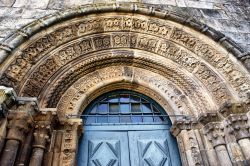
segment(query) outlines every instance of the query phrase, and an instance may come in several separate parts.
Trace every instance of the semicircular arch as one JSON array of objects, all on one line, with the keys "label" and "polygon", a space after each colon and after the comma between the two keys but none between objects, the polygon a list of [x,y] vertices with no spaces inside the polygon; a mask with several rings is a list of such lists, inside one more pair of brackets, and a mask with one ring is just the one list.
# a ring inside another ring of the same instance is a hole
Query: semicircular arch
[{"label": "semicircular arch", "polygon": [[[232,100],[237,102],[246,100],[250,91],[250,79],[249,74],[245,67],[235,58],[242,52],[236,47],[229,40],[219,33],[210,28],[191,19],[181,19],[172,13],[158,10],[152,11],[142,7],[135,9],[136,4],[131,8],[123,5],[119,6],[115,5],[112,7],[107,5],[98,9],[92,5],[85,8],[69,10],[59,14],[46,17],[25,27],[19,32],[13,35],[4,41],[6,48],[10,48],[11,54],[7,56],[7,49],[2,52],[3,56],[1,66],[1,72],[0,83],[9,86],[14,87],[18,94],[22,96],[31,96],[40,98],[41,105],[49,103],[45,100],[46,96],[51,101],[51,96],[55,96],[57,90],[60,98],[53,104],[47,104],[56,108],[59,100],[61,101],[67,92],[75,83],[84,78],[95,69],[99,69],[103,68],[110,63],[115,62],[113,66],[126,66],[134,72],[136,70],[141,71],[145,70],[144,75],[150,72],[160,78],[159,80],[166,80],[172,82],[173,85],[178,85],[178,90],[186,94],[194,90],[194,97],[188,97],[189,104],[197,113],[216,108],[224,102]],[[78,72],[80,76],[75,78],[64,88],[59,88],[64,86],[62,78],[67,75],[73,75]],[[119,56],[118,51],[129,52],[133,55]],[[202,108],[205,102],[209,103],[207,109]],[[28,41],[24,39],[25,34],[30,37]],[[86,67],[89,71],[89,73],[80,69]],[[198,86],[197,90],[192,89],[193,85]],[[149,79],[145,84],[150,84],[152,80]],[[106,58],[98,54],[107,54]],[[219,99],[225,97],[225,101]],[[123,60],[116,60],[121,57]],[[134,73],[130,76],[135,77]],[[88,68],[87,63],[91,66]]]}]

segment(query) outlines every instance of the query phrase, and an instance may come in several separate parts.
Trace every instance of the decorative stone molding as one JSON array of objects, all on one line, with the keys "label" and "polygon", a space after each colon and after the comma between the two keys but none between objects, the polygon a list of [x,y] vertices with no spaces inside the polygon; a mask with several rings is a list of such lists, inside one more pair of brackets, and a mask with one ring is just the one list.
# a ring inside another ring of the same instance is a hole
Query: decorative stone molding
[{"label": "decorative stone molding", "polygon": [[64,123],[63,127],[64,131],[64,135],[63,137],[61,150],[60,159],[60,166],[74,166],[76,163],[76,155],[78,147],[78,140],[81,135],[82,131],[82,119],[69,119]]},{"label": "decorative stone molding", "polygon": [[220,122],[211,122],[207,124],[206,124],[203,129],[204,130],[204,134],[208,137],[208,140],[212,142],[214,147],[218,146],[219,145],[223,145],[227,144],[225,142],[224,136],[225,137],[224,131],[224,127],[222,123]]},{"label": "decorative stone molding", "polygon": [[199,135],[197,135],[198,130],[200,127],[197,120],[196,119],[192,119],[188,120],[182,119],[184,120],[179,120],[174,123],[171,129],[171,133],[177,138],[179,145],[178,144],[179,147],[182,159],[183,165],[203,165],[205,164],[207,159],[206,158],[202,153],[200,147],[202,142],[200,140]]},{"label": "decorative stone molding", "polygon": [[225,118],[232,114],[240,114],[247,113],[249,110],[249,101],[245,102],[239,103],[227,103],[223,104],[223,106],[219,109],[219,113]]},{"label": "decorative stone molding", "polygon": [[8,133],[6,139],[15,140],[22,142],[24,139],[25,133],[27,133],[29,129],[29,126],[33,124],[32,117],[26,112],[21,112],[17,111],[19,112],[13,112],[9,113],[8,118],[8,129],[9,127]]},{"label": "decorative stone molding", "polygon": [[218,113],[214,112],[216,113],[211,112],[209,113],[208,111],[207,113],[203,113],[199,115],[198,120],[202,125],[205,125],[211,122],[217,122],[221,121],[221,119],[218,115]]},{"label": "decorative stone molding", "polygon": [[197,120],[195,119],[188,120],[184,119],[176,121],[174,121],[176,122],[172,125],[171,130],[172,135],[176,136],[174,137],[178,136],[179,133],[183,130],[190,130],[199,129],[200,127]]},{"label": "decorative stone molding", "polygon": [[203,128],[204,133],[206,137],[207,137],[209,141],[211,141],[214,148],[216,152],[220,164],[224,165],[224,164],[232,166],[232,162],[229,155],[228,151],[226,147],[225,136],[224,129],[224,125],[220,122],[209,122],[211,123],[207,123]]},{"label": "decorative stone molding", "polygon": [[249,138],[250,136],[249,130],[250,126],[247,124],[248,118],[245,114],[241,114],[233,115],[232,114],[228,116],[226,122],[226,127],[229,128],[230,128],[230,134],[236,135],[235,136],[237,140],[238,140],[246,138]]},{"label": "decorative stone molding", "polygon": [[[118,3],[120,4],[114,3],[116,4],[102,4],[101,6],[91,5],[86,5],[81,8],[74,9],[70,9],[63,12],[61,12],[42,18],[38,21],[35,21],[28,25],[24,27],[19,31],[11,35],[2,42],[1,57],[2,62],[13,49],[17,47],[25,41],[27,37],[29,37],[42,30],[45,28],[57,23],[62,20],[66,20],[78,16],[82,16],[93,13],[119,12],[132,13],[136,13],[144,15],[148,15],[153,16],[157,18],[167,19],[191,27],[196,30],[207,35],[209,37],[216,41],[222,42],[223,38],[223,46],[233,53],[237,58],[242,52],[234,42],[231,42],[229,38],[225,38],[224,35],[210,27],[207,26],[195,19],[188,16],[182,15],[180,13],[176,13],[169,11],[157,9],[153,7],[148,8],[148,6],[142,4],[130,3]],[[154,12],[152,14],[152,8]]]},{"label": "decorative stone molding", "polygon": [[[49,103],[49,107],[57,107],[60,99],[64,96],[66,91],[72,86],[74,82],[91,73],[96,69],[104,68],[106,61],[115,66],[120,65],[128,66],[131,65],[138,68],[146,68],[151,72],[160,74],[161,76],[173,79],[174,84],[181,84],[180,89],[189,88],[185,90],[187,95],[198,90],[192,90],[192,87],[198,87],[208,92],[204,98],[203,93],[199,92],[185,100],[191,102],[196,113],[206,112],[206,108],[221,104],[227,101],[241,101],[247,98],[247,94],[250,88],[248,73],[239,61],[235,60],[231,52],[237,57],[242,53],[235,44],[223,35],[204,25],[190,18],[184,19],[177,14],[169,11],[156,10],[152,13],[146,6],[142,6],[135,4],[131,9],[131,4],[113,4],[113,5],[94,6],[86,6],[82,8],[74,9],[63,12],[43,18],[23,28],[21,33],[15,33],[3,42],[2,47],[3,60],[7,58],[8,51],[12,53],[3,63],[1,73],[1,84],[8,85],[14,87],[18,94],[24,96],[32,96],[44,99],[48,96],[46,103]],[[132,51],[132,56],[123,57],[129,60],[125,62],[114,59],[117,55],[115,51],[122,49]],[[141,52],[151,54],[151,59],[137,56],[136,52]],[[103,59],[98,56],[107,50],[110,50],[111,54]],[[177,72],[170,70],[165,66],[171,66],[171,63],[178,68]],[[214,104],[206,106],[205,104],[210,102]],[[99,11],[95,16],[91,14]],[[30,41],[24,39],[29,36]],[[18,52],[13,50],[18,47]],[[179,107],[178,102],[174,107]],[[160,64],[155,61],[164,62]],[[83,71],[82,65],[86,67]],[[183,76],[185,79],[184,83],[182,80]],[[204,100],[198,103],[197,100]],[[116,12],[116,16],[111,12]],[[218,109],[213,107],[211,110]],[[83,63],[78,66],[77,63]]]},{"label": "decorative stone molding", "polygon": [[8,122],[8,127],[7,125],[8,131],[6,137],[6,143],[2,154],[3,154],[0,159],[0,163],[4,166],[13,165],[16,159],[17,153],[20,146],[24,141],[25,140],[25,136],[28,132],[33,124],[32,114],[34,111],[34,104],[32,100],[31,102],[27,102],[16,106],[15,110],[10,110],[8,113],[8,118],[7,116]]},{"label": "decorative stone molding", "polygon": [[[75,165],[75,160],[82,123],[80,119],[66,119],[67,114],[80,114],[84,104],[90,102],[97,90],[112,86],[109,90],[117,88],[128,88],[128,83],[135,85],[135,90],[153,95],[168,107],[174,109],[172,115],[187,115],[193,117],[189,119],[173,118],[174,124],[171,130],[178,140],[182,158],[186,165],[208,165],[208,161],[212,163],[218,158],[222,165],[231,166],[234,159],[238,161],[233,153],[228,155],[230,149],[225,144],[229,142],[233,150],[241,148],[247,160],[250,160],[250,153],[246,147],[250,147],[249,134],[249,121],[245,114],[249,115],[249,103],[239,104],[231,104],[232,100],[240,103],[247,100],[250,92],[249,59],[230,39],[194,19],[171,12],[136,4],[102,4],[102,6],[89,5],[44,17],[24,27],[19,31],[11,35],[0,44],[0,84],[9,86],[14,88],[19,96],[39,97],[39,103],[29,98],[20,98],[15,96],[13,90],[0,87],[0,111],[4,114],[9,108],[7,141],[3,155],[0,162],[4,165],[13,165],[14,160],[20,144],[24,142],[24,138],[30,127],[35,123],[33,152],[30,165],[41,165],[44,152],[49,165]],[[52,113],[45,110],[38,112],[39,106],[56,108],[59,121],[53,132],[51,128],[56,119]],[[1,121],[0,137],[5,137],[7,121]],[[208,160],[203,150],[206,139],[208,140],[206,145],[211,147]],[[207,112],[217,109],[226,102],[226,104],[217,112]],[[49,148],[45,146],[50,138],[51,140]],[[203,129],[205,136],[201,135],[201,129]],[[236,139],[232,138],[229,134],[234,134]],[[235,57],[244,62],[244,66]],[[105,93],[101,89],[97,94]]]}]

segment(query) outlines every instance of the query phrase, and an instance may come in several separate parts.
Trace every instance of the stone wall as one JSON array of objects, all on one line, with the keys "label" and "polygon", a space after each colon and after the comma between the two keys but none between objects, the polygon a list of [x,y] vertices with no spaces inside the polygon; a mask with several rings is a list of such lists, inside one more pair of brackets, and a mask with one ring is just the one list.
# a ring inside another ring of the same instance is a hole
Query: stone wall
[{"label": "stone wall", "polygon": [[71,8],[81,5],[96,3],[132,2],[137,3],[143,3],[148,4],[150,3],[158,7],[172,10],[177,11],[183,14],[187,14],[192,17],[193,17],[223,33],[227,36],[231,38],[246,52],[250,51],[250,0],[0,0],[0,41],[14,31],[27,24],[33,21],[46,15],[51,14],[64,9]]}]

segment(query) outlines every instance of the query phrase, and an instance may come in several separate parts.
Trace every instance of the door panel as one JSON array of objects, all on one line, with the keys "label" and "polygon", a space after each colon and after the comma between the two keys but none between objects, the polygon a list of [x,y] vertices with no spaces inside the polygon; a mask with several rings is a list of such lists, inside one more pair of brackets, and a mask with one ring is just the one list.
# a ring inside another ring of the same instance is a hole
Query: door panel
[{"label": "door panel", "polygon": [[128,131],[129,143],[131,166],[177,166],[181,165],[180,163],[180,159],[176,143],[172,136],[170,135],[169,130],[157,130],[153,131]]},{"label": "door panel", "polygon": [[130,166],[129,158],[128,141],[127,132],[112,132],[92,131],[86,131],[83,138],[80,142],[78,160],[78,166]]}]

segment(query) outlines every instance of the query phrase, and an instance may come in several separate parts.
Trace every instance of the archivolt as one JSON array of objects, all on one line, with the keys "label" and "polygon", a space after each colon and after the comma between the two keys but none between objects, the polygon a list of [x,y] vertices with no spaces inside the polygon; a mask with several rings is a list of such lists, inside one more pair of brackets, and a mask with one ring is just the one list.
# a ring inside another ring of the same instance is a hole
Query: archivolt
[{"label": "archivolt", "polygon": [[[19,95],[39,97],[40,105],[48,107],[60,107],[62,101],[69,96],[76,83],[87,80],[94,74],[102,71],[108,66],[114,66],[122,68],[116,79],[125,77],[149,86],[165,98],[175,110],[179,110],[178,103],[173,101],[174,97],[167,97],[168,90],[175,89],[185,98],[188,112],[195,115],[202,112],[218,108],[221,104],[229,100],[238,101],[245,100],[250,89],[249,73],[244,67],[232,54],[238,56],[242,52],[222,35],[207,27],[191,19],[184,19],[170,12],[148,9],[134,5],[130,7],[125,5],[97,7],[89,6],[46,17],[25,27],[4,41],[5,50],[0,51],[2,58],[0,83],[14,87]],[[104,73],[100,80],[89,84],[97,83],[102,85],[105,76],[110,77],[109,73]],[[125,69],[135,72],[127,76]],[[24,35],[31,36],[28,41],[24,39]],[[83,95],[83,91],[79,89],[79,95]],[[11,55],[7,56],[7,51],[11,51]],[[168,86],[160,88],[164,86],[164,80]],[[228,49],[223,48],[218,41]],[[180,96],[176,101],[181,102]],[[136,73],[143,72],[140,76]]]}]

